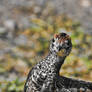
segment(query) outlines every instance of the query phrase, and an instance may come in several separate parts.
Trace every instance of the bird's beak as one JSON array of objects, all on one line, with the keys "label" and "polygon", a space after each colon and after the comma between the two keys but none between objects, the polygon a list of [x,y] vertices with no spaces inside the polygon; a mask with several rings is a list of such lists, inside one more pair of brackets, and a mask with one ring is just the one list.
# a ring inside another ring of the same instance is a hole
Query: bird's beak
[{"label": "bird's beak", "polygon": [[61,49],[58,53],[57,51],[57,55],[63,57],[65,54],[66,50],[65,49]]}]

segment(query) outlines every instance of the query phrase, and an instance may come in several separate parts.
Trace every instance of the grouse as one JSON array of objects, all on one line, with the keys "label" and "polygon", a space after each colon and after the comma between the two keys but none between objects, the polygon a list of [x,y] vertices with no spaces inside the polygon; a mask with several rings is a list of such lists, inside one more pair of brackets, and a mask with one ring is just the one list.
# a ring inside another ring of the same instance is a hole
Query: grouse
[{"label": "grouse", "polygon": [[58,33],[57,35],[56,33],[52,39],[51,38],[49,50],[49,54],[37,64],[32,68],[28,75],[24,88],[24,92],[86,92],[88,90],[92,90],[92,84],[91,82],[87,82],[73,79],[62,76],[59,75],[59,71],[61,67],[64,62],[65,58],[70,54],[72,48],[72,44],[70,36],[65,33]]}]

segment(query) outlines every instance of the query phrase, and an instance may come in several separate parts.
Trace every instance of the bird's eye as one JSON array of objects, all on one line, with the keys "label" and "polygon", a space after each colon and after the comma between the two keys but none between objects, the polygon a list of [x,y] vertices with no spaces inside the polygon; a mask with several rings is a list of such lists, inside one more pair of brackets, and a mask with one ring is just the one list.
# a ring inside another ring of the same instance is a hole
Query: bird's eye
[{"label": "bird's eye", "polygon": [[67,45],[69,46],[71,43],[72,42],[68,40]]}]

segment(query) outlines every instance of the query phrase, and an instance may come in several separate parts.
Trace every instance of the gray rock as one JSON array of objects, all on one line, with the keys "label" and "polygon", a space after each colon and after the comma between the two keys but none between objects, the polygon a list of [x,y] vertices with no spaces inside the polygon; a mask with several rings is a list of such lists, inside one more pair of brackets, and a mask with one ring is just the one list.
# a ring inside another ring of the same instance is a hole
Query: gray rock
[{"label": "gray rock", "polygon": [[9,31],[13,31],[16,30],[17,26],[16,22],[13,20],[9,19],[5,21],[4,20],[4,24],[3,22],[5,28],[9,30]]}]

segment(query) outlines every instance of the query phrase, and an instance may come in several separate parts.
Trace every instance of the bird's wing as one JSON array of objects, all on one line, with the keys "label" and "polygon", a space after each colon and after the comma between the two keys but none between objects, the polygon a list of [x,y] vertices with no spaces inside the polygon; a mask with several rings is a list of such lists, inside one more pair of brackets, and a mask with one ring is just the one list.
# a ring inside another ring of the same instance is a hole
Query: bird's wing
[{"label": "bird's wing", "polygon": [[34,69],[32,68],[29,73],[25,84],[24,87],[24,92],[26,92],[26,91],[28,87],[27,85],[26,85],[30,76],[31,76]]},{"label": "bird's wing", "polygon": [[[75,89],[80,90],[82,89],[85,90],[92,90],[92,82],[88,82],[80,80],[72,79],[73,78],[68,78],[63,76],[59,76],[57,79],[56,84],[57,88],[61,89],[60,88],[62,89],[63,87],[67,89],[77,88]],[[92,92],[92,91],[91,91],[91,92]]]}]

